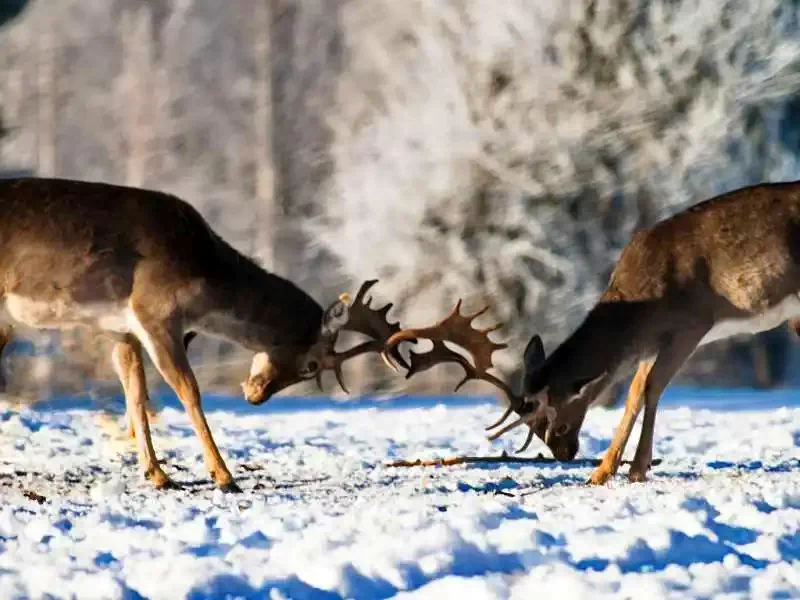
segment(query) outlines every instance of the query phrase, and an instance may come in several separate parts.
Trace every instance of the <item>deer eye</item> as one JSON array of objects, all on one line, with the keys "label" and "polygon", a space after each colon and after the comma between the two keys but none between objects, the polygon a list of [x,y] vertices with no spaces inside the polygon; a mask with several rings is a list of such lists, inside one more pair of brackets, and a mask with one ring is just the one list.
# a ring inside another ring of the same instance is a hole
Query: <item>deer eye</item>
[{"label": "deer eye", "polygon": [[314,358],[309,358],[301,368],[299,372],[300,376],[305,378],[313,376],[318,372],[320,365],[319,361]]},{"label": "deer eye", "polygon": [[562,436],[566,434],[569,430],[570,428],[568,424],[563,424],[556,429],[556,433],[558,436]]}]

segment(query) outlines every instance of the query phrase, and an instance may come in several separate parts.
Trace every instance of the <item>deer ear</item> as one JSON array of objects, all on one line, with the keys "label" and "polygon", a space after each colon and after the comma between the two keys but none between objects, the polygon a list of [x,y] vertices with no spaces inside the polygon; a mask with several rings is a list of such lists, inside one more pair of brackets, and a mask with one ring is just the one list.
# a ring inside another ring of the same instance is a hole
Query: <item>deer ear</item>
[{"label": "deer ear", "polygon": [[323,313],[321,328],[323,335],[330,336],[335,334],[349,321],[349,306],[352,304],[348,293],[342,293],[338,300],[332,303]]},{"label": "deer ear", "polygon": [[543,344],[539,335],[534,335],[527,344],[523,355],[522,384],[524,394],[532,394],[541,391],[546,382],[539,379],[537,375],[545,361],[545,354]]},{"label": "deer ear", "polygon": [[523,357],[523,363],[525,370],[532,370],[538,368],[545,360],[545,353],[543,343],[540,336],[537,334],[532,337],[526,346]]}]

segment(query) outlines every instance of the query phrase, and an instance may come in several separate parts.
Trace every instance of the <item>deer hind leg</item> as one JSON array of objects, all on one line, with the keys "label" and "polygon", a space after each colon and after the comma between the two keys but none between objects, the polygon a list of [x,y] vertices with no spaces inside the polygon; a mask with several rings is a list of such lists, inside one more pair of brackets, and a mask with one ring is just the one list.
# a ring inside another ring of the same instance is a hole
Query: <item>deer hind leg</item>
[{"label": "deer hind leg", "polygon": [[[157,422],[158,416],[157,411],[151,405],[149,395],[145,394],[144,400],[145,408],[149,421]],[[132,440],[136,440],[136,430],[133,415],[129,412],[127,412],[127,423],[128,437]]]},{"label": "deer hind leg", "polygon": [[[111,361],[122,387],[125,399],[126,417],[128,437],[131,441],[136,439],[133,412],[133,404],[129,398],[130,383],[131,375],[129,350],[125,346],[133,342],[120,342],[113,345],[111,356]],[[105,418],[103,418],[100,423],[105,427]],[[140,454],[140,461],[143,459]]]},{"label": "deer hind leg", "polygon": [[205,464],[213,480],[224,492],[240,492],[240,491],[218,450],[203,412],[198,384],[189,364],[179,322],[165,323],[157,319],[148,318],[146,314],[134,307],[135,318],[134,333],[140,340],[167,384],[174,390],[189,416],[196,434],[202,443]]},{"label": "deer hind leg", "polygon": [[640,412],[644,399],[644,392],[648,374],[653,364],[653,360],[647,360],[639,363],[628,392],[623,416],[616,430],[611,443],[599,466],[593,472],[588,482],[590,484],[603,484],[617,472],[624,450],[635,422]]},{"label": "deer hind leg", "polygon": [[[137,435],[136,432],[137,429],[135,425],[135,416],[131,410],[130,405],[126,400],[127,412],[126,410],[127,418],[127,433],[130,440],[135,440]],[[158,416],[157,412],[151,405],[149,395],[145,392],[143,399],[148,420],[148,422],[157,420]],[[126,393],[126,399],[127,397],[127,391]]]},{"label": "deer hind leg", "polygon": [[177,487],[163,471],[158,463],[152,443],[149,426],[147,410],[148,397],[140,343],[132,338],[128,341],[116,343],[112,352],[112,360],[124,390],[128,417],[136,434],[139,462],[146,478],[152,482],[159,489],[172,488]]},{"label": "deer hind leg", "polygon": [[[134,409],[134,405],[129,399],[129,381],[132,375],[127,368],[123,369],[125,363],[119,362],[127,357],[127,349],[122,349],[120,344],[116,344],[112,351],[112,361],[121,383],[126,400],[126,411],[127,433],[128,438],[135,441],[137,437],[136,416]],[[157,419],[157,414],[150,404],[150,399],[146,387],[146,378],[141,357],[141,346],[136,338],[131,338],[132,342],[126,342],[137,346],[137,357],[142,365],[142,371],[141,375],[142,379],[141,387],[143,396],[140,401],[144,404],[148,423]]]},{"label": "deer hind leg", "polygon": [[655,419],[659,398],[673,377],[694,351],[704,335],[707,333],[707,328],[699,332],[694,331],[672,338],[669,343],[660,349],[658,356],[647,377],[644,389],[645,407],[641,434],[629,474],[629,481],[634,482],[642,482],[646,480],[646,474],[651,465]]}]

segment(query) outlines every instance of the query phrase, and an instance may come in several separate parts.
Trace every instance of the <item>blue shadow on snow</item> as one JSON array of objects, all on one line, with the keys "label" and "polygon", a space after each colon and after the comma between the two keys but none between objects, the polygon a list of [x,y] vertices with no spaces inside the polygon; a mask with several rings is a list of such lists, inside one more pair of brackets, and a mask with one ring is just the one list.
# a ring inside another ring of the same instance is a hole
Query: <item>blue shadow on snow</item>
[{"label": "blue shadow on snow", "polygon": [[[280,395],[258,407],[251,406],[240,396],[206,393],[202,395],[204,409],[209,412],[220,411],[235,414],[253,414],[290,413],[312,411],[354,411],[371,409],[384,410],[409,410],[442,406],[449,408],[467,408],[481,406],[498,406],[499,402],[494,395],[366,395],[337,399],[327,396],[304,396]],[[800,407],[800,388],[790,388],[767,390],[736,389],[671,386],[666,390],[660,403],[661,408],[689,407],[695,409],[731,411],[767,410],[783,407]],[[58,396],[37,403],[34,408],[38,411],[99,410],[101,404],[84,395]],[[151,395],[163,406],[178,409],[182,408],[176,397],[171,391],[160,388]],[[121,405],[123,396],[119,394],[112,398]],[[794,433],[796,442],[800,447],[800,431]],[[0,413],[0,419],[5,418],[5,413]]]}]

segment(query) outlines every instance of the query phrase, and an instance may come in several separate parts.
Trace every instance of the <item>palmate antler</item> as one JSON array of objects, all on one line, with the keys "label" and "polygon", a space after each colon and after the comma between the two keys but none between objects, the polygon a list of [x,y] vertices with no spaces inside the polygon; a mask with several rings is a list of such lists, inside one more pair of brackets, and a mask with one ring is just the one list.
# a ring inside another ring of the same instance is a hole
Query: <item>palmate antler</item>
[{"label": "palmate antler", "polygon": [[[472,327],[472,322],[488,310],[488,306],[470,315],[461,315],[461,302],[460,298],[449,314],[435,325],[429,327],[402,329],[392,334],[386,344],[383,356],[385,361],[397,371],[391,360],[397,356],[396,351],[399,344],[406,341],[415,342],[419,339],[429,339],[433,344],[432,349],[426,352],[417,353],[410,350],[410,365],[407,369],[406,378],[427,370],[440,363],[458,363],[464,370],[465,376],[457,385],[454,391],[458,391],[464,384],[472,380],[482,380],[491,383],[504,392],[509,401],[509,406],[500,418],[485,429],[490,430],[500,426],[514,411],[521,415],[519,419],[489,437],[490,441],[496,439],[505,433],[523,424],[529,424],[529,431],[525,441],[517,452],[521,452],[528,448],[533,438],[534,430],[530,423],[530,411],[526,405],[522,396],[516,395],[505,382],[488,372],[493,366],[492,355],[496,350],[507,348],[507,344],[494,342],[489,339],[489,334],[499,329],[502,324],[480,329]],[[449,348],[444,342],[453,343],[467,350],[472,357],[474,364],[462,355]]]},{"label": "palmate antler", "polygon": [[[316,379],[318,386],[322,390],[321,376],[325,369],[333,370],[339,384],[346,393],[350,393],[344,383],[341,367],[344,361],[369,352],[380,353],[390,367],[396,368],[384,352],[387,343],[391,336],[401,331],[400,323],[388,321],[388,313],[394,304],[390,303],[378,309],[371,308],[372,297],[365,299],[366,294],[379,280],[375,279],[365,281],[358,290],[355,299],[351,300],[348,293],[341,294],[338,302],[326,311],[326,315],[331,311],[339,308],[343,313],[346,309],[347,317],[345,323],[336,328],[329,341],[330,346],[323,362],[324,369],[317,371]],[[362,334],[372,339],[361,343],[341,353],[335,351],[334,347],[339,331],[349,331]],[[406,370],[410,368],[396,347],[391,350],[391,358],[403,365]],[[342,314],[334,314],[334,320]]]}]

